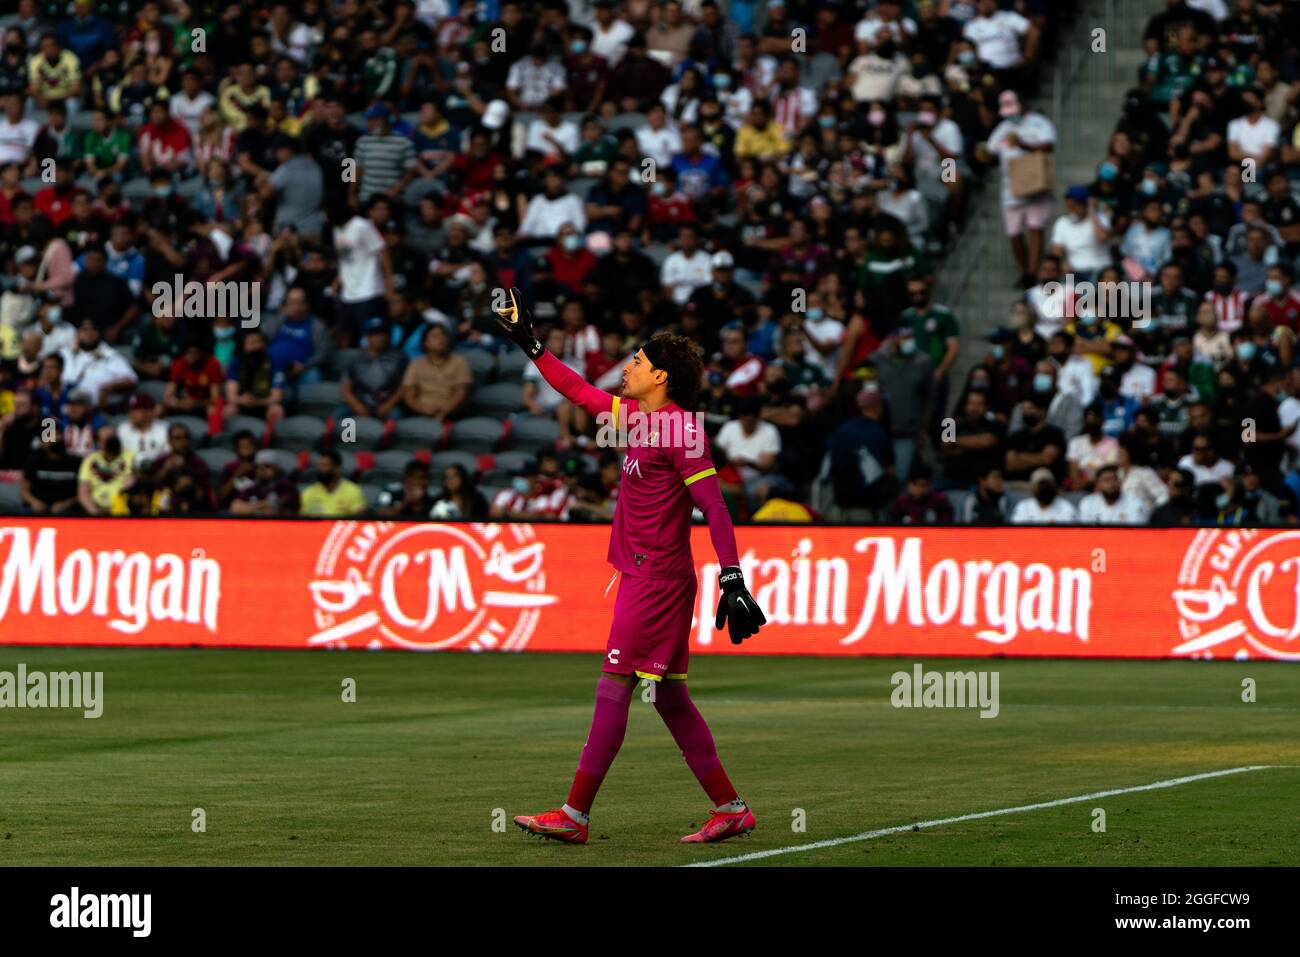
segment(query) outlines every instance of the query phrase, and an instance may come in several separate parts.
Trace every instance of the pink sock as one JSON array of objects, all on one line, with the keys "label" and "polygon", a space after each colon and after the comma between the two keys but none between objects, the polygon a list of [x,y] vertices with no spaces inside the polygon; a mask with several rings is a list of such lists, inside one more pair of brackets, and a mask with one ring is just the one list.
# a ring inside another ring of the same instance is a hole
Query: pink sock
[{"label": "pink sock", "polygon": [[706,722],[694,704],[684,682],[664,681],[656,688],[655,707],[680,749],[687,764],[715,805],[721,806],[737,799],[738,795],[728,778],[717,755],[713,738]]},{"label": "pink sock", "polygon": [[567,803],[571,807],[583,813],[589,813],[597,793],[622,744],[627,726],[629,706],[634,689],[602,675],[597,685],[596,704],[588,739],[582,752]]}]

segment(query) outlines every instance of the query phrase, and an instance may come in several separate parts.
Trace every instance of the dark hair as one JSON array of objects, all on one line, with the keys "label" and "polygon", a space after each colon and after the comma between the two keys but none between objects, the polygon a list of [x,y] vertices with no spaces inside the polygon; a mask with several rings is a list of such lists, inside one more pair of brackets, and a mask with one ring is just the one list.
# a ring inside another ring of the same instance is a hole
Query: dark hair
[{"label": "dark hair", "polygon": [[700,388],[703,367],[702,358],[697,344],[689,338],[668,333],[663,333],[653,336],[642,349],[655,367],[668,373],[668,393],[671,400],[683,409],[694,409]]},{"label": "dark hair", "polygon": [[318,457],[326,459],[341,468],[342,462],[341,457],[337,451],[333,449],[325,449],[318,453]]}]

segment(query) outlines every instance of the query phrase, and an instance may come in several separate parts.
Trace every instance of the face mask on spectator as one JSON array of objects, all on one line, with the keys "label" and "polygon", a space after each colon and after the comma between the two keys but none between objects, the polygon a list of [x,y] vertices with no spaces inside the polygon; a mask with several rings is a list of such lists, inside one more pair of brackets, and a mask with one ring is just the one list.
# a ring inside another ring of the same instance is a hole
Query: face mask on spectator
[{"label": "face mask on spectator", "polygon": [[1216,496],[1215,501],[1216,506],[1220,509],[1225,509],[1229,506],[1230,498],[1227,493],[1220,493]]},{"label": "face mask on spectator", "polygon": [[1041,504],[1045,506],[1050,505],[1056,496],[1056,490],[1054,486],[1045,483],[1041,483],[1035,488],[1034,495],[1035,499]]},{"label": "face mask on spectator", "polygon": [[813,321],[820,321],[825,315],[824,310],[820,308],[815,308],[807,310],[806,319]]},{"label": "face mask on spectator", "polygon": [[60,306],[53,306],[47,310],[47,319],[52,324],[57,324],[61,319],[62,311]]},{"label": "face mask on spectator", "polygon": [[1234,285],[1230,282],[1220,282],[1215,284],[1215,291],[1222,295],[1228,295],[1232,290]]},{"label": "face mask on spectator", "polygon": [[936,120],[936,116],[933,112],[927,111],[920,111],[916,117],[916,122],[921,125],[926,126],[932,126]]},{"label": "face mask on spectator", "polygon": [[581,237],[576,234],[567,234],[563,240],[563,246],[566,251],[571,252],[576,252],[581,248],[582,242]]},{"label": "face mask on spectator", "polygon": [[974,51],[964,50],[958,54],[957,61],[960,65],[967,66],[972,64],[977,60]]},{"label": "face mask on spectator", "polygon": [[914,338],[905,338],[900,340],[900,352],[904,355],[913,355],[916,351],[916,342]]},{"label": "face mask on spectator", "polygon": [[729,89],[731,80],[729,75],[725,74],[719,74],[712,77],[713,84],[717,90],[724,91]]},{"label": "face mask on spectator", "polygon": [[1036,392],[1044,393],[1052,390],[1054,385],[1053,377],[1049,374],[1045,373],[1038,373],[1034,375],[1033,385]]},{"label": "face mask on spectator", "polygon": [[836,118],[828,115],[819,117],[819,124],[821,128],[826,129],[834,128],[836,125]]},{"label": "face mask on spectator", "polygon": [[520,494],[526,494],[530,491],[531,485],[530,480],[525,477],[515,477],[512,481],[512,486],[515,491]]},{"label": "face mask on spectator", "polygon": [[587,48],[586,42],[582,40],[573,40],[570,46],[571,53],[576,56],[581,56],[586,52]]},{"label": "face mask on spectator", "polygon": [[994,359],[1001,361],[1005,355],[1005,348],[1002,344],[992,345],[991,353]]},{"label": "face mask on spectator", "polygon": [[1275,298],[1281,298],[1283,291],[1283,283],[1278,280],[1268,279],[1265,284],[1265,288],[1270,297]]},{"label": "face mask on spectator", "polygon": [[213,334],[216,339],[225,340],[232,338],[235,334],[235,328],[232,326],[226,326],[224,327],[213,327]]},{"label": "face mask on spectator", "polygon": [[870,125],[878,127],[883,125],[886,116],[885,111],[877,109],[869,111],[867,119]]},{"label": "face mask on spectator", "polygon": [[1101,181],[1112,181],[1118,176],[1118,169],[1113,163],[1106,161],[1101,164],[1098,170],[1098,176]]},{"label": "face mask on spectator", "polygon": [[1143,179],[1140,189],[1146,196],[1155,196],[1158,192],[1158,184],[1155,180],[1147,179]]},{"label": "face mask on spectator", "polygon": [[1253,342],[1243,342],[1238,344],[1236,352],[1239,359],[1244,362],[1248,362],[1254,359],[1256,354],[1256,348]]},{"label": "face mask on spectator", "polygon": [[660,182],[656,182],[652,185],[651,190],[652,194],[659,197],[665,196],[667,192],[666,186]]}]

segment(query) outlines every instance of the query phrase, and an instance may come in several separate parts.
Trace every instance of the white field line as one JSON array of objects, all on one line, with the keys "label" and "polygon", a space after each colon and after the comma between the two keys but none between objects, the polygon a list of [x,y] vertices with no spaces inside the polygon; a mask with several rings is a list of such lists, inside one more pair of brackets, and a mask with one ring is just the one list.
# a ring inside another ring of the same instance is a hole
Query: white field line
[{"label": "white field line", "polygon": [[685,865],[689,867],[711,867],[762,859],[781,855],[811,851],[917,830],[1018,813],[1045,809],[1090,801],[1120,795],[1174,787],[1194,782],[1249,772],[1282,767],[1282,765],[1252,765],[1208,772],[1131,787],[1103,791],[1044,802],[913,823],[865,832],[851,836],[831,839],[805,844],[767,850]]}]

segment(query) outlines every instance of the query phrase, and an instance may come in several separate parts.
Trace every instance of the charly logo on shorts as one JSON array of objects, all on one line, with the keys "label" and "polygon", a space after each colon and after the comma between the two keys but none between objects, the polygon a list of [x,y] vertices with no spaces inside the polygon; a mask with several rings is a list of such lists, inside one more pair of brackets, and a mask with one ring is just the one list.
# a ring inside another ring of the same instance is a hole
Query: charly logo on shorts
[{"label": "charly logo on shorts", "polygon": [[556,597],[546,593],[543,543],[537,541],[530,525],[373,523],[336,521],[323,545],[309,586],[317,632],[306,639],[309,646],[336,648],[354,647],[435,650],[460,647],[470,650],[523,650],[533,634],[543,607],[556,603]]},{"label": "charly logo on shorts", "polygon": [[1265,529],[1206,530],[1198,532],[1184,557],[1173,599],[1179,615],[1182,641],[1171,653],[1202,658],[1215,658],[1300,660],[1300,531],[1275,532]]}]

